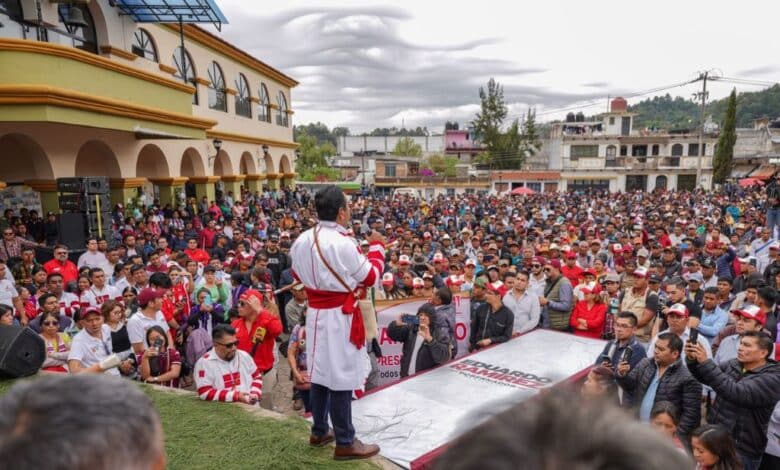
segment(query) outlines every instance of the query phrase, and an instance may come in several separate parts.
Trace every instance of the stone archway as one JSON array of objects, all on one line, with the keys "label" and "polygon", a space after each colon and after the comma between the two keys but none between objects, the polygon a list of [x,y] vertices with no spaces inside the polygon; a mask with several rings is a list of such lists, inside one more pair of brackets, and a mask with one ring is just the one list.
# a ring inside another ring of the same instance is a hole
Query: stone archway
[{"label": "stone archway", "polygon": [[266,153],[264,156],[265,169],[265,173],[268,174],[276,173],[275,168],[273,163],[273,159],[269,153]]},{"label": "stone archway", "polygon": [[122,178],[121,171],[116,155],[108,145],[102,141],[96,140],[91,140],[82,145],[77,154],[75,161],[75,168],[74,172],[75,176],[106,176],[110,178]]},{"label": "stone archway", "polygon": [[239,174],[242,175],[254,174],[257,173],[257,166],[251,153],[247,151],[242,154],[240,161],[239,170]]},{"label": "stone archway", "polygon": [[41,146],[33,139],[23,134],[12,133],[0,137],[0,146],[7,161],[14,163],[4,165],[0,180],[13,183],[20,182],[25,180],[54,179],[54,173],[49,158]]},{"label": "stone archway", "polygon": [[285,154],[280,158],[279,172],[283,174],[289,174],[293,172],[291,164],[289,160],[289,157]]},{"label": "stone archway", "polygon": [[180,168],[180,175],[188,177],[197,176],[205,176],[205,169],[202,156],[195,148],[191,147],[186,149],[182,156]]},{"label": "stone archway", "polygon": [[148,144],[143,147],[139,153],[136,166],[136,177],[159,178],[170,177],[170,172],[165,155],[159,147],[153,144]]},{"label": "stone archway", "polygon": [[229,156],[224,150],[220,150],[214,162],[214,175],[218,176],[233,175],[233,166]]}]

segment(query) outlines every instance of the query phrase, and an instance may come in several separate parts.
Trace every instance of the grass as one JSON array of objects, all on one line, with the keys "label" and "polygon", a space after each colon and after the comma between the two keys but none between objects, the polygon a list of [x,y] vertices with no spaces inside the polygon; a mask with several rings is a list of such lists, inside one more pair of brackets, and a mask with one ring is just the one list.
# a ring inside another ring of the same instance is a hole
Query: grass
[{"label": "grass", "polygon": [[[373,469],[378,468],[369,462],[337,462],[332,459],[333,445],[318,449],[308,446],[309,426],[305,420],[293,418],[275,419],[256,416],[234,404],[202,402],[193,395],[160,391],[148,386],[141,387],[151,397],[160,414],[164,429],[169,469],[260,469],[271,468],[283,470],[292,469]],[[14,381],[0,381],[0,394],[4,393]]]}]

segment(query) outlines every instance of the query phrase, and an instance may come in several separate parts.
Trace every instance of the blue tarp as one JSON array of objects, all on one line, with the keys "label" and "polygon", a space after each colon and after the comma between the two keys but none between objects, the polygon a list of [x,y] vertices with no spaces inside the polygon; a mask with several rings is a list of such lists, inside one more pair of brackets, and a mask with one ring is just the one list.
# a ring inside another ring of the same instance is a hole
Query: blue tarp
[{"label": "blue tarp", "polygon": [[132,17],[135,22],[142,23],[212,23],[219,29],[222,24],[228,24],[227,19],[213,0],[115,0],[116,7],[124,14]]}]

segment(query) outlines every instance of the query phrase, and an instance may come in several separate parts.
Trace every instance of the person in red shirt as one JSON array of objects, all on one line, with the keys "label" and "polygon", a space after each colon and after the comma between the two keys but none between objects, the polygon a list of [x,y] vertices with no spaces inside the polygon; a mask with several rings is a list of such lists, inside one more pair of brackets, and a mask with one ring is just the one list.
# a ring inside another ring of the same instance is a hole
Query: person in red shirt
[{"label": "person in red shirt", "polygon": [[602,334],[606,313],[606,306],[601,300],[601,286],[596,282],[591,282],[581,288],[581,292],[585,295],[585,299],[576,303],[570,318],[570,325],[573,329],[574,334],[578,336],[600,339]]},{"label": "person in red shirt", "polygon": [[78,269],[75,263],[74,263],[68,259],[68,248],[64,245],[56,245],[54,249],[54,258],[43,265],[44,270],[50,275],[54,273],[62,274],[64,285],[72,281],[76,281],[78,277]]},{"label": "person in red shirt", "polygon": [[196,238],[192,237],[187,240],[187,247],[183,252],[191,259],[202,265],[206,265],[210,261],[210,257],[206,251],[198,247],[198,243]]},{"label": "person in red shirt", "polygon": [[561,267],[561,272],[570,282],[572,286],[578,285],[583,273],[583,269],[576,264],[577,254],[573,251],[568,251],[565,255],[565,266]]},{"label": "person in red shirt", "polygon": [[233,321],[231,325],[235,330],[239,349],[249,353],[252,357],[257,367],[263,374],[264,388],[268,391],[262,396],[261,407],[273,410],[272,391],[276,383],[276,377],[277,371],[275,367],[273,350],[276,344],[276,337],[280,335],[283,327],[277,311],[272,312],[263,307],[263,294],[254,289],[248,289],[240,297],[238,304],[239,318]]},{"label": "person in red shirt", "polygon": [[199,236],[200,242],[200,246],[206,250],[211,250],[214,246],[215,238],[217,234],[216,225],[216,221],[213,219],[208,221],[206,227],[201,230]]}]

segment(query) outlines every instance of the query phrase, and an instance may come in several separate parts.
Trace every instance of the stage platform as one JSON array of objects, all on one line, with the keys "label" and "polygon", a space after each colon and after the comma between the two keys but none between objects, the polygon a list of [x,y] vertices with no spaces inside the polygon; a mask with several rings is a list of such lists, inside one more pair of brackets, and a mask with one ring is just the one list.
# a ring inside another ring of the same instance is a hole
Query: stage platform
[{"label": "stage platform", "polygon": [[494,415],[537,394],[540,389],[580,378],[586,375],[606,342],[548,330],[535,330],[505,343],[455,360],[440,367],[376,390],[353,403],[352,409],[353,421],[358,437],[364,442],[380,444],[382,456],[405,468],[422,468],[446,448],[447,443]]}]

